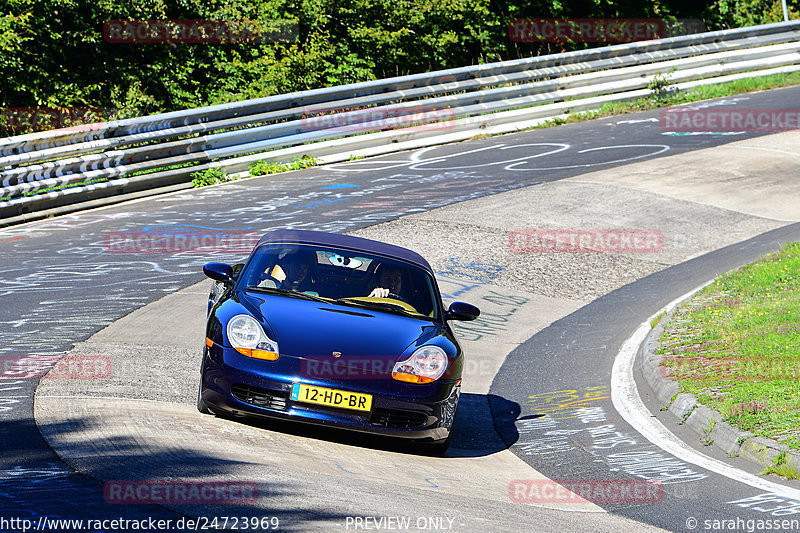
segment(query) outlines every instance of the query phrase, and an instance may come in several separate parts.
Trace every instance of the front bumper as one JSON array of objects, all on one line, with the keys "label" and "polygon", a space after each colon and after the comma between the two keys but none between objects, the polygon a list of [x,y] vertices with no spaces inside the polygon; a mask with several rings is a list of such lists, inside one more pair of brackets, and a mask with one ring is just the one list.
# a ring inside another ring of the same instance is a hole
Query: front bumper
[{"label": "front bumper", "polygon": [[[213,345],[205,348],[201,376],[202,399],[214,410],[240,416],[244,415],[301,422],[400,438],[429,441],[443,441],[449,437],[455,416],[460,390],[460,381],[438,382],[427,384],[411,384],[398,382],[387,376],[375,379],[331,380],[310,379],[294,372],[281,372],[280,358],[277,362],[266,362],[250,359],[229,348]],[[299,383],[373,395],[370,412],[351,410],[293,401],[290,396],[292,384]]]}]

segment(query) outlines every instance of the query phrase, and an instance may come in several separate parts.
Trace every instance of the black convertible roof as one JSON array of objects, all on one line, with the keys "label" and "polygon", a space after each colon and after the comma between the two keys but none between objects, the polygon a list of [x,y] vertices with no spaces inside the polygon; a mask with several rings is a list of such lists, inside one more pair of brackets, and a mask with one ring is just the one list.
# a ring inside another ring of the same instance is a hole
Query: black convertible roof
[{"label": "black convertible roof", "polygon": [[403,260],[421,267],[432,273],[432,269],[426,260],[419,254],[409,249],[369,239],[320,231],[300,230],[288,230],[284,229],[270,232],[262,236],[257,243],[257,247],[264,244],[281,243],[307,244],[337,247],[354,251],[370,253]]}]

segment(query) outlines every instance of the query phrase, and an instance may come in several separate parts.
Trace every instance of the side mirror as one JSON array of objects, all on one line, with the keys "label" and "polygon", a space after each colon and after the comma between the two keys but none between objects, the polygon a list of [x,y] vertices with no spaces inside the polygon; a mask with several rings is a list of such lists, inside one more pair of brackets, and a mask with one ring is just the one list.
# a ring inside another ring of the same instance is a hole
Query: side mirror
[{"label": "side mirror", "polygon": [[480,310],[475,306],[468,303],[456,301],[452,303],[446,313],[445,318],[448,320],[470,321],[476,319],[480,314]]},{"label": "side mirror", "polygon": [[217,281],[229,284],[233,284],[233,267],[224,263],[208,263],[203,266],[203,271],[206,276]]}]

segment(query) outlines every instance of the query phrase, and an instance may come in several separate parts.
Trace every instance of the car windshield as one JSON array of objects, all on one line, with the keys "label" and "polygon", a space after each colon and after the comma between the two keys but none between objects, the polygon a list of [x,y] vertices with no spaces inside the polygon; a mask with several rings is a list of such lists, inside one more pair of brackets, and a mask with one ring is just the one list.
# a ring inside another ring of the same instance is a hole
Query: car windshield
[{"label": "car windshield", "polygon": [[427,271],[415,265],[386,257],[326,247],[291,244],[270,244],[259,247],[248,262],[240,278],[240,283],[249,290],[266,292],[288,296],[333,302],[341,304],[412,316],[437,319],[439,315],[438,297],[433,278]]}]

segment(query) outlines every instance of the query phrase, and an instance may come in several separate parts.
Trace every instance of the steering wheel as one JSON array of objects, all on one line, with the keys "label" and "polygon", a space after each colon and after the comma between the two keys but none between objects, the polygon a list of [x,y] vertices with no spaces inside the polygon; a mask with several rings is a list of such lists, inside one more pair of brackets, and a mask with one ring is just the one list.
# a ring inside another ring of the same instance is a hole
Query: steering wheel
[{"label": "steering wheel", "polygon": [[395,293],[390,293],[385,297],[387,298],[394,299],[408,304],[409,302],[403,297]]},{"label": "steering wheel", "polygon": [[[275,288],[280,288],[283,283],[273,276],[267,275],[262,276],[257,285],[258,287]],[[265,282],[270,282],[268,283],[265,286]]]}]

